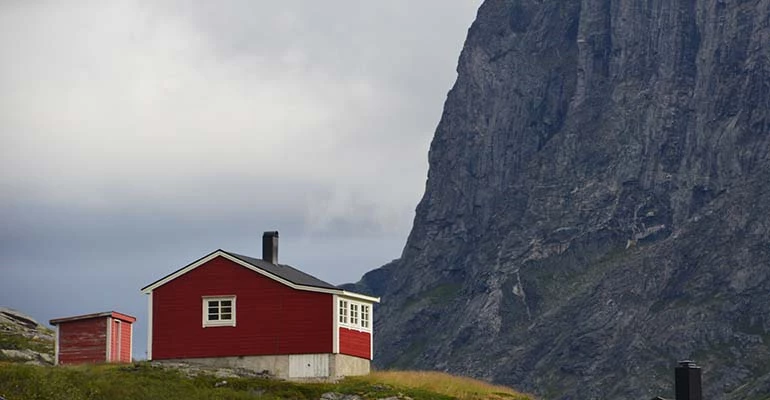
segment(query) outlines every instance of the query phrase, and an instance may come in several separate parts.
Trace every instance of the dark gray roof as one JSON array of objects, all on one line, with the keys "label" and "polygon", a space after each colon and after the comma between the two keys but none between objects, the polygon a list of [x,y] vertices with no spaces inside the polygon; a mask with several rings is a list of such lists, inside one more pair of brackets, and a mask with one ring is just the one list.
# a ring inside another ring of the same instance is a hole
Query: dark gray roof
[{"label": "dark gray roof", "polygon": [[268,273],[281,278],[298,285],[340,290],[335,286],[285,264],[274,264],[263,260],[242,255],[222,250],[222,252],[226,253]]}]

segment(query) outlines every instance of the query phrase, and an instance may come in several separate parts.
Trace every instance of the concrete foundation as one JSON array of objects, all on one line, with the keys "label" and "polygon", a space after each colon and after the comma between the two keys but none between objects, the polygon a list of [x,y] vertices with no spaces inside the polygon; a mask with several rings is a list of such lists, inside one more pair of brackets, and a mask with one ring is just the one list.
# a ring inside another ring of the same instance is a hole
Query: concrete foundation
[{"label": "concrete foundation", "polygon": [[342,354],[330,354],[330,376],[335,377],[366,375],[370,373],[370,360],[353,356]]},{"label": "concrete foundation", "polygon": [[240,368],[247,369],[257,372],[266,372],[277,378],[292,380],[311,380],[326,379],[335,380],[346,376],[367,375],[370,371],[370,360],[343,354],[303,354],[301,355],[275,355],[224,357],[157,360],[157,361],[173,363],[177,362],[186,363],[216,368]]}]

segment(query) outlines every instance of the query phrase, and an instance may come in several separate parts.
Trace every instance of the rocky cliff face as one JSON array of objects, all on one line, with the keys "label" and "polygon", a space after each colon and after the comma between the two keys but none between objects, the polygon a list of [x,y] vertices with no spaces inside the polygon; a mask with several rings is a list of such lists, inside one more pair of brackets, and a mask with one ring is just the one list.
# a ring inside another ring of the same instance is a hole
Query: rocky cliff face
[{"label": "rocky cliff face", "polygon": [[704,367],[704,387],[710,399],[742,399],[770,392],[770,0],[560,0],[487,0],[480,8],[460,56],[457,81],[450,92],[430,150],[427,187],[401,258],[364,276],[358,287],[384,297],[377,316],[376,361],[382,366],[438,369],[475,375],[538,393],[549,399],[635,399],[672,394],[672,371],[678,359],[692,358]]}]

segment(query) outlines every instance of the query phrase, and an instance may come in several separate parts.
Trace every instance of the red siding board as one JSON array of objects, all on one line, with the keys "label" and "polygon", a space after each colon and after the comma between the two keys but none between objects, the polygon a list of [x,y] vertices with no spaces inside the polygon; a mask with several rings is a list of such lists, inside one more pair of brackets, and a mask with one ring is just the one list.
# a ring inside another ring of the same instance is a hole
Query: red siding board
[{"label": "red siding board", "polygon": [[[152,346],[154,359],[317,353],[332,353],[332,295],[328,294],[296,290],[248,269],[222,257],[218,257],[156,289],[153,293],[153,331]],[[236,295],[236,327],[202,327],[202,296],[225,296]]]},{"label": "red siding board", "polygon": [[365,332],[344,328],[341,327],[339,331],[340,349],[340,353],[370,359],[371,357],[371,335],[369,332]]},{"label": "red siding board", "polygon": [[103,318],[98,318],[61,323],[58,327],[59,331],[59,364],[71,364],[87,362],[106,362],[106,329],[107,317]]},{"label": "red siding board", "polygon": [[121,350],[120,355],[119,362],[124,362],[129,363],[132,361],[131,346],[131,324],[127,323],[120,323],[122,329],[121,336]]}]

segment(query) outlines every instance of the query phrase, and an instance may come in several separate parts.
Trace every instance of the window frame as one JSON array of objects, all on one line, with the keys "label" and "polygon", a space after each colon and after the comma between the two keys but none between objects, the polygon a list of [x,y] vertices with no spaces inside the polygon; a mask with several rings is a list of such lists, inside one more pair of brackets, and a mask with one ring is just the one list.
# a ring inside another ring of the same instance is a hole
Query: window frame
[{"label": "window frame", "polygon": [[[364,329],[371,330],[371,322],[372,304],[361,304],[359,312],[359,320],[360,326]],[[363,317],[366,316],[366,318]]]},{"label": "window frame", "polygon": [[339,316],[338,319],[338,323],[345,326],[348,325],[349,310],[349,306],[350,302],[346,299],[339,299],[338,304],[338,312]]},{"label": "window frame", "polygon": [[350,304],[349,311],[349,323],[354,326],[359,325],[359,303],[353,302]]},{"label": "window frame", "polygon": [[[202,296],[202,324],[204,328],[209,327],[236,327],[236,295],[230,295],[228,296]],[[231,301],[231,318],[228,320],[217,319],[215,320],[209,319],[209,310],[211,301],[216,301],[220,302],[218,305],[217,315],[221,317],[222,311],[221,301]]]},{"label": "window frame", "polygon": [[[348,298],[339,298],[337,303],[338,317],[338,322],[339,326],[344,328],[370,332],[372,331],[372,322],[373,308],[371,303],[362,302],[358,301],[354,301]],[[367,318],[363,318],[365,314]]]}]

